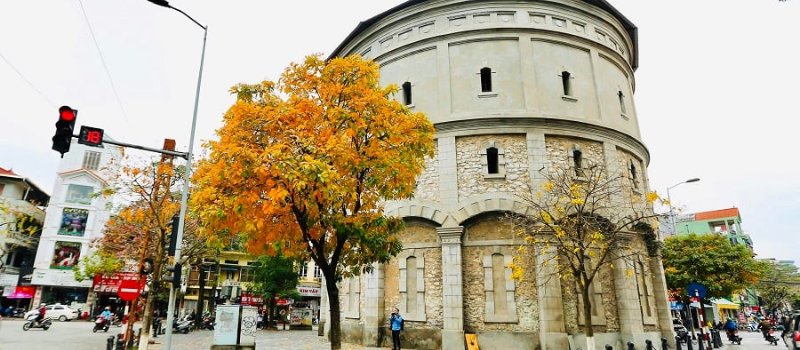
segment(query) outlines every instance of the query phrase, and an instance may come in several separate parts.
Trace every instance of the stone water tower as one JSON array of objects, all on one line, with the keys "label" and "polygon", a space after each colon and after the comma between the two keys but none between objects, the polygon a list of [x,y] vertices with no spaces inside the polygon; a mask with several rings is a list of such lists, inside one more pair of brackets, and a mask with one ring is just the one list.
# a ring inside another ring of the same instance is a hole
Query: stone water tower
[{"label": "stone water tower", "polygon": [[[342,281],[340,286],[343,342],[375,346],[390,346],[387,318],[395,305],[405,318],[404,348],[431,349],[464,349],[464,333],[474,333],[483,349],[568,349],[582,343],[583,318],[575,296],[575,286],[544,278],[546,268],[537,268],[537,257],[531,256],[528,279],[512,280],[509,264],[520,239],[513,235],[504,214],[525,207],[518,194],[544,182],[540,169],[578,157],[633,172],[632,193],[647,193],[649,186],[645,170],[650,156],[641,139],[633,96],[637,64],[637,28],[605,0],[410,0],[360,23],[335,50],[331,56],[358,54],[380,63],[381,83],[401,86],[397,97],[413,110],[424,112],[437,128],[435,157],[428,159],[413,200],[389,203],[387,213],[405,218],[407,225],[401,236],[405,249],[389,264],[377,266],[374,273]],[[673,338],[661,262],[639,244],[642,249],[634,275],[619,269],[604,271],[593,285],[593,325],[598,345],[610,344],[619,349],[630,340],[642,347],[645,339]]]}]

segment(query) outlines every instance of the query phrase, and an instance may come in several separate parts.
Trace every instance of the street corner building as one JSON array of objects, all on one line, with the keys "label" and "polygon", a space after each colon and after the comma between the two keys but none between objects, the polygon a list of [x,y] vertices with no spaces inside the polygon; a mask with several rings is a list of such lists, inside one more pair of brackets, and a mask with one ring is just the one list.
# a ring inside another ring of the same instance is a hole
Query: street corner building
[{"label": "street corner building", "polygon": [[[402,348],[431,349],[464,349],[465,334],[475,334],[482,349],[574,349],[583,344],[585,326],[576,287],[556,278],[546,279],[547,269],[536,264],[545,253],[540,246],[525,262],[529,277],[512,280],[509,263],[522,240],[514,236],[505,214],[526,209],[519,194],[544,184],[542,169],[556,165],[568,165],[577,156],[632,173],[634,192],[643,194],[650,190],[645,170],[650,156],[641,138],[633,97],[637,56],[637,28],[606,1],[450,0],[410,0],[360,23],[330,56],[360,55],[379,62],[382,85],[395,84],[400,88],[395,97],[414,111],[423,111],[437,128],[435,157],[428,159],[414,198],[386,205],[387,214],[404,218],[407,224],[400,236],[405,249],[388,264],[375,267],[374,272],[340,282],[343,342],[386,347],[392,342],[386,323],[392,308],[396,306],[406,320]],[[603,270],[594,284],[592,325],[598,347],[609,343],[616,349],[630,341],[638,345],[650,340],[657,345],[662,337],[673,339],[662,265],[658,257],[649,255],[642,235],[633,236],[639,253],[634,274],[619,268]]]}]

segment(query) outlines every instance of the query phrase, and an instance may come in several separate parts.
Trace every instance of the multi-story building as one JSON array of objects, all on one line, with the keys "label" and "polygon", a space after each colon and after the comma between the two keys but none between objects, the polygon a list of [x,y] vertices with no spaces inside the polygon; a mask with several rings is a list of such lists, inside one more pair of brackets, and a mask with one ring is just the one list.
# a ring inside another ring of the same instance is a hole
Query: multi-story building
[{"label": "multi-story building", "polygon": [[93,280],[76,281],[72,270],[78,263],[81,257],[91,256],[90,242],[101,237],[109,217],[109,199],[95,195],[106,186],[115,174],[123,153],[120,147],[108,144],[98,147],[91,147],[80,144],[73,138],[69,152],[60,160],[51,199],[47,207],[43,229],[34,264],[32,284],[36,286],[34,305],[40,302],[70,304],[87,310],[86,305]]},{"label": "multi-story building", "polygon": [[628,274],[622,268],[609,269],[594,280],[591,325],[585,325],[575,286],[554,277],[541,260],[553,252],[546,245],[530,247],[537,252],[523,263],[531,278],[511,280],[511,260],[522,242],[506,218],[507,212],[525,214],[528,199],[546,182],[546,173],[556,168],[572,168],[580,178],[582,164],[599,164],[625,179],[626,196],[642,196],[650,190],[646,170],[650,155],[642,140],[633,96],[638,59],[637,27],[604,0],[532,0],[409,0],[358,24],[330,56],[358,54],[379,63],[381,84],[402,87],[396,98],[413,111],[424,112],[436,128],[436,149],[418,180],[414,199],[387,203],[386,212],[406,220],[406,228],[399,235],[405,249],[389,263],[375,266],[374,272],[340,282],[342,341],[370,346],[387,346],[386,321],[395,306],[405,318],[404,346],[421,349],[463,349],[465,333],[475,334],[482,349],[568,349],[584,343],[584,328],[593,326],[596,342],[621,348],[628,341],[643,345],[645,339],[674,338],[660,257],[646,249],[645,235],[630,231],[630,242],[636,247],[635,274]]},{"label": "multi-story building", "polygon": [[34,258],[41,233],[41,229],[45,216],[44,208],[48,205],[50,196],[29,179],[15,173],[11,170],[0,168],[0,287],[2,287],[2,298],[0,298],[0,306],[5,307],[11,306],[16,307],[28,308],[35,289],[30,285],[33,269]]},{"label": "multi-story building", "polygon": [[753,250],[753,242],[749,235],[742,228],[742,220],[739,208],[730,208],[679,215],[675,216],[675,231],[677,235],[690,233],[701,234],[716,234],[725,236],[733,244],[740,244],[745,245],[751,250]]}]

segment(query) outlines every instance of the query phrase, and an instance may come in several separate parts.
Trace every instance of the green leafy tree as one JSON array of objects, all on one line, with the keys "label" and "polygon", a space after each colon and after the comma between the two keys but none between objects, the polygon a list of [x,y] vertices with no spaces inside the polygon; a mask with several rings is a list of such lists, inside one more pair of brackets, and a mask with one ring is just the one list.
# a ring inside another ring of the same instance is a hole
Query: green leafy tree
[{"label": "green leafy tree", "polygon": [[764,272],[755,287],[761,297],[763,302],[763,306],[769,310],[776,311],[783,308],[791,307],[792,302],[800,297],[800,274],[798,274],[796,267],[786,265],[767,263]]},{"label": "green leafy tree", "polygon": [[690,282],[697,282],[703,284],[708,290],[707,297],[727,298],[736,291],[755,285],[758,281],[766,267],[764,263],[754,259],[750,250],[745,245],[733,245],[724,236],[713,234],[691,234],[674,236],[665,239],[663,253],[663,262],[665,270],[665,275],[668,287],[673,290],[683,290]]},{"label": "green leafy tree", "polygon": [[253,288],[255,292],[262,295],[267,300],[268,314],[267,324],[271,326],[275,317],[276,301],[276,297],[298,299],[297,287],[298,281],[298,276],[295,266],[295,260],[288,258],[283,255],[279,251],[275,256],[265,255],[258,258],[254,267],[254,281]]}]

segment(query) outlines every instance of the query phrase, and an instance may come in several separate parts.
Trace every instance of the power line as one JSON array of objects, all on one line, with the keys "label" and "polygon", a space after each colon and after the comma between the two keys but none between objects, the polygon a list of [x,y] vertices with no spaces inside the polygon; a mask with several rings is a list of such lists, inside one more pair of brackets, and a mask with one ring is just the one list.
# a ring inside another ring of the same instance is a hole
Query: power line
[{"label": "power line", "polygon": [[124,120],[126,124],[130,125],[128,118],[112,78],[110,72],[108,68],[101,50],[97,41],[91,25],[82,2],[82,0],[78,0],[85,20],[93,41],[98,53],[102,63],[104,69],[111,86],[114,95],[116,99],[118,105],[123,115]]},{"label": "power line", "polygon": [[52,108],[56,108],[56,104],[55,104],[45,95],[29,80],[0,52],[0,56],[19,76],[23,80],[49,104],[50,104]]}]

